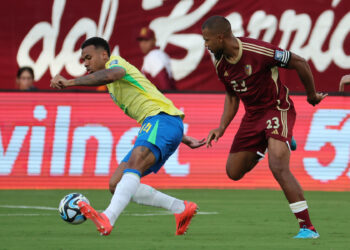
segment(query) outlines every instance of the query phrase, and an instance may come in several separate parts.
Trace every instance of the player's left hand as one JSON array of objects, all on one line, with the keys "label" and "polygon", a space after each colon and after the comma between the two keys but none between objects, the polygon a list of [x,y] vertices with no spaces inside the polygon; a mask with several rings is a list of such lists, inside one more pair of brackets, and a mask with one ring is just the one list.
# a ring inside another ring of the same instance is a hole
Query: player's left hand
[{"label": "player's left hand", "polygon": [[60,89],[66,88],[68,85],[68,80],[62,76],[58,74],[52,79],[51,80],[50,87]]},{"label": "player's left hand", "polygon": [[308,103],[312,105],[313,106],[317,105],[318,104],[327,96],[329,95],[326,93],[317,92],[316,94],[310,97],[308,95],[307,99]]},{"label": "player's left hand", "polygon": [[198,148],[202,146],[206,143],[205,139],[199,140],[195,138],[188,136],[184,135],[182,141],[182,142],[188,146],[193,149],[196,148]]}]

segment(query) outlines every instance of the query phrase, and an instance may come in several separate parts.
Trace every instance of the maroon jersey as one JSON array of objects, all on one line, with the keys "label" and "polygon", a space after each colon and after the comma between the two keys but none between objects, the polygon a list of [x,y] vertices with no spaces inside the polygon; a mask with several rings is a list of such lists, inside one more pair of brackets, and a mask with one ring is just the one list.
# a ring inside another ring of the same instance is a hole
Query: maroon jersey
[{"label": "maroon jersey", "polygon": [[289,89],[281,83],[279,76],[278,67],[287,67],[291,56],[290,52],[279,48],[271,44],[261,41],[249,38],[238,38],[239,48],[239,53],[236,59],[230,61],[223,54],[216,64],[216,69],[220,80],[224,83],[227,92],[232,93],[239,97],[242,101],[248,113],[260,112],[263,110],[276,107],[279,110],[288,110],[291,104],[291,101],[288,96]]}]

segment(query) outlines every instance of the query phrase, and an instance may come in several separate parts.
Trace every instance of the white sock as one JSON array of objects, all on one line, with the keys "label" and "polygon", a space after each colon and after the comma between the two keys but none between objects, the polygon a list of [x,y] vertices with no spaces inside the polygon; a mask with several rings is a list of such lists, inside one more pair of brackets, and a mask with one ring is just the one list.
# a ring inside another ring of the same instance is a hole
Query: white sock
[{"label": "white sock", "polygon": [[306,209],[308,209],[307,202],[305,201],[298,201],[300,202],[291,203],[289,204],[292,212],[294,213],[298,213]]},{"label": "white sock", "polygon": [[170,196],[158,191],[152,187],[141,183],[138,188],[136,192],[132,198],[132,202],[133,201],[139,204],[152,206],[156,207],[160,207],[168,210],[172,212],[173,213],[180,213],[184,211],[185,207],[184,203],[183,201]]},{"label": "white sock", "polygon": [[139,185],[140,185],[140,178],[137,174],[129,172],[125,172],[127,173],[124,173],[120,181],[116,187],[115,191],[111,200],[110,204],[107,208],[103,213],[109,218],[111,225],[114,225],[115,222],[119,216],[122,211],[123,211],[130,201],[131,197],[134,195],[137,190]]}]

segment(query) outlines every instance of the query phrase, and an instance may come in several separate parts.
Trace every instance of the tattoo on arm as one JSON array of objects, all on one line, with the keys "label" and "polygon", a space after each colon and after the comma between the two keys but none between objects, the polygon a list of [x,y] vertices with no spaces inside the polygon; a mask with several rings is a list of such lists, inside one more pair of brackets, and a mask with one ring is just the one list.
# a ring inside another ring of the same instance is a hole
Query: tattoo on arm
[{"label": "tattoo on arm", "polygon": [[[112,82],[122,77],[118,78],[117,79],[115,71],[114,73],[113,70],[105,69],[103,70],[97,71],[91,74],[77,78],[75,80],[75,85],[80,86],[98,86],[107,84]],[[120,75],[122,74],[118,74],[118,77]]]}]

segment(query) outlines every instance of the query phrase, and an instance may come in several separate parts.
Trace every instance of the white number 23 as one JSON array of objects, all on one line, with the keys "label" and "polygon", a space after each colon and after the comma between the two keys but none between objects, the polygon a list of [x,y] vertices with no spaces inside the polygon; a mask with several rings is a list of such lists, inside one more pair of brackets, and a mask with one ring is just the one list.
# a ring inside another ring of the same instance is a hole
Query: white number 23
[{"label": "white number 23", "polygon": [[267,129],[271,129],[272,128],[276,129],[280,127],[280,125],[278,117],[274,117],[271,119],[266,121],[267,125]]}]

